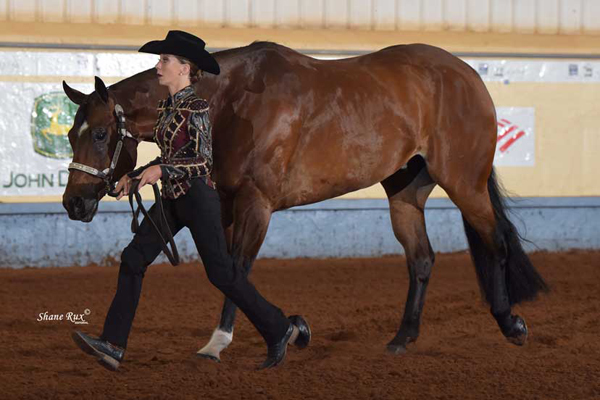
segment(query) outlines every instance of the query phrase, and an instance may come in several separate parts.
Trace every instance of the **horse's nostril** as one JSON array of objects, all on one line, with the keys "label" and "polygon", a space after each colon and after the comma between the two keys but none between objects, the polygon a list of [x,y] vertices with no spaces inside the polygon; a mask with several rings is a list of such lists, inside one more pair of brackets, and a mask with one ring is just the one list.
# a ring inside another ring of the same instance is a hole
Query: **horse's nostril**
[{"label": "horse's nostril", "polygon": [[82,198],[80,197],[74,197],[70,199],[69,204],[70,202],[70,207],[74,212],[78,213],[82,211],[83,211],[84,206],[84,202]]}]

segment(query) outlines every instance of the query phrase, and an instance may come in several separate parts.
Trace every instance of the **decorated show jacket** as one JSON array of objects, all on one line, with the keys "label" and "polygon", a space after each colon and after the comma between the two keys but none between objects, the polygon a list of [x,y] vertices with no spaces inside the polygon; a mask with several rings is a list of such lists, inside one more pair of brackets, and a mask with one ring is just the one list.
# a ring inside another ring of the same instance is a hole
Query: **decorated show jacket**
[{"label": "decorated show jacket", "polygon": [[155,126],[153,139],[161,150],[161,156],[128,174],[132,178],[137,177],[145,169],[154,165],[159,165],[162,172],[162,197],[166,198],[175,199],[184,194],[190,189],[192,178],[201,178],[209,187],[215,187],[210,175],[212,168],[212,141],[208,102],[198,97],[195,93],[192,86],[188,86],[172,96],[160,101],[158,107],[158,118]]}]

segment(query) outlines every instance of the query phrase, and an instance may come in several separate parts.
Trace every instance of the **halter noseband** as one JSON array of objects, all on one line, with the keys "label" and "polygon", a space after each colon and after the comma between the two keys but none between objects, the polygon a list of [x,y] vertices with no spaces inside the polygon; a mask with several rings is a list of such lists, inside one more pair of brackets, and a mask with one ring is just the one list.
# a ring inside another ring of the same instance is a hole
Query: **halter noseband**
[{"label": "halter noseband", "polygon": [[117,124],[117,131],[119,135],[117,144],[109,167],[101,171],[95,168],[79,163],[73,162],[69,164],[68,169],[71,170],[78,170],[99,178],[105,182],[107,194],[113,197],[117,197],[117,193],[114,193],[114,185],[112,182],[112,176],[116,167],[123,145],[124,138],[130,138],[138,141],[126,128],[126,122],[123,108],[117,103],[114,108]]}]

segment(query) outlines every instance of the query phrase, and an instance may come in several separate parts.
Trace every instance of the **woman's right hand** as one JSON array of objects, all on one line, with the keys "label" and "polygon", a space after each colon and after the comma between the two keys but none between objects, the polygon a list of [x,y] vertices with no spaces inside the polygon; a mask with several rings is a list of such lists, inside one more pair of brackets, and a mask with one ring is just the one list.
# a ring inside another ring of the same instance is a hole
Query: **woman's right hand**
[{"label": "woman's right hand", "polygon": [[127,196],[129,193],[130,188],[132,179],[127,175],[124,175],[118,182],[115,188],[115,192],[119,193],[115,199],[120,200],[123,196]]}]

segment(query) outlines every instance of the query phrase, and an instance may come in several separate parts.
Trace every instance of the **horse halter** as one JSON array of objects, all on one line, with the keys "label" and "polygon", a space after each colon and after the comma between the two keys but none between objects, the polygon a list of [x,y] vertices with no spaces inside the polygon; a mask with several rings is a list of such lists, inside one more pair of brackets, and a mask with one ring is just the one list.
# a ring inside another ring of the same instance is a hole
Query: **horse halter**
[{"label": "horse halter", "polygon": [[105,182],[107,194],[112,197],[115,197],[119,194],[114,192],[115,185],[112,181],[112,176],[116,167],[123,145],[124,138],[130,138],[138,141],[126,128],[126,122],[123,108],[117,103],[114,108],[117,124],[117,131],[119,135],[115,150],[109,167],[101,171],[95,168],[79,163],[73,162],[69,164],[68,169],[71,170],[78,170],[99,178]]}]

